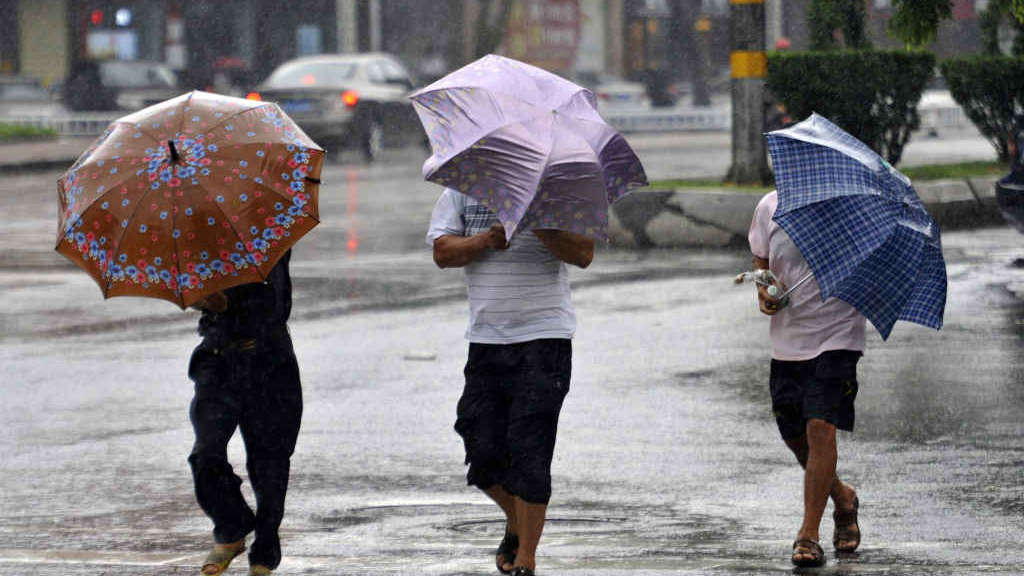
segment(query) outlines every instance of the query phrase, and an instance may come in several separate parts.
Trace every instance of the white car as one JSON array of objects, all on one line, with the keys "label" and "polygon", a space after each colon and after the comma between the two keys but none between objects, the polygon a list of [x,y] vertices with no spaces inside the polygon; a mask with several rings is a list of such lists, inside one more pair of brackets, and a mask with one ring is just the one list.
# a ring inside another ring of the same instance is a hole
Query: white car
[{"label": "white car", "polygon": [[970,125],[970,122],[959,105],[939,77],[930,83],[929,87],[924,90],[917,107],[921,122],[920,128],[926,131],[929,136],[937,136],[941,129],[955,129]]},{"label": "white car", "polygon": [[650,101],[644,84],[628,80],[602,72],[580,71],[572,78],[575,82],[589,89],[595,94],[599,107],[622,107],[645,108],[650,106]]}]

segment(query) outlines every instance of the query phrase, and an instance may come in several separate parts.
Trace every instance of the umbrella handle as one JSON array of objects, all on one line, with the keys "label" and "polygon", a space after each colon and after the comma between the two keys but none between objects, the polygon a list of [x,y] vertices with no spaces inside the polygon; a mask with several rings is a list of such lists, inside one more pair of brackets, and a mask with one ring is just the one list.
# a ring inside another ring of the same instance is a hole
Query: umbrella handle
[{"label": "umbrella handle", "polygon": [[792,286],[785,291],[779,298],[781,300],[787,298],[797,289],[814,277],[813,272],[808,272]]},{"label": "umbrella handle", "polygon": [[167,142],[171,158],[172,163],[179,163],[180,157],[177,151],[173,140],[168,140]]}]

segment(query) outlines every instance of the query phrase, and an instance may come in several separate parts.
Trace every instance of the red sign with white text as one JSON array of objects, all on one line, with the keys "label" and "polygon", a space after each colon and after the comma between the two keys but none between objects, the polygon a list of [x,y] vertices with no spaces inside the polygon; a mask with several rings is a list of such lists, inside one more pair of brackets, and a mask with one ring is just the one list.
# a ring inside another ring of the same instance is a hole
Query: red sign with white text
[{"label": "red sign with white text", "polygon": [[554,72],[567,72],[573,68],[579,43],[580,29],[580,13],[578,0],[515,0],[510,15],[503,51],[505,55]]}]

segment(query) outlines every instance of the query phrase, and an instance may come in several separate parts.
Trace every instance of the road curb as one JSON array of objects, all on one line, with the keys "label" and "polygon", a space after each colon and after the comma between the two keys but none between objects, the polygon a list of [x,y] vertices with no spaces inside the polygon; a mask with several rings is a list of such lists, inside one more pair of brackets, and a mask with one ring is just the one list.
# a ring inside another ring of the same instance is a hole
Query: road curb
[{"label": "road curb", "polygon": [[[747,235],[753,212],[762,194],[749,191],[704,189],[676,189],[634,192],[614,204],[610,212],[609,241],[614,246],[628,248],[665,248],[682,247],[717,248],[747,245]],[[995,201],[994,187],[998,177],[975,177],[966,179],[917,182],[914,188],[942,231],[1004,224]]]},{"label": "road curb", "polygon": [[44,172],[49,171],[65,169],[71,166],[77,159],[77,157],[68,159],[55,159],[37,160],[15,163],[0,163],[0,175],[6,175],[22,173]]}]

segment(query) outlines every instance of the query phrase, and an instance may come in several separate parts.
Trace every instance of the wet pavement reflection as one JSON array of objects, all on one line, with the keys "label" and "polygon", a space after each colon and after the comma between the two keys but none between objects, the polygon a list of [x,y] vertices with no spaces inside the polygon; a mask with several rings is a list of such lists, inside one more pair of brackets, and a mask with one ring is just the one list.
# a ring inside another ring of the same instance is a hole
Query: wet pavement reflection
[{"label": "wet pavement reflection", "polygon": [[[767,322],[757,311],[751,289],[730,284],[750,258],[741,251],[603,251],[589,270],[572,272],[580,324],[574,347],[573,384],[564,408],[554,466],[554,495],[540,553],[540,575],[793,574],[788,553],[800,521],[802,475],[778,437],[767,403]],[[292,331],[303,376],[305,411],[282,534],[285,558],[279,574],[490,574],[502,525],[489,501],[465,486],[461,441],[451,429],[466,351],[464,290],[459,271],[437,271],[422,236],[437,191],[405,166],[331,166],[324,178],[321,225],[293,258],[296,295]],[[19,216],[0,223],[0,282],[5,294],[0,362],[6,371],[0,441],[0,574],[194,574],[208,543],[208,525],[194,501],[186,457],[192,440],[186,412],[192,389],[185,374],[196,318],[164,303],[127,299],[103,302],[94,284],[45,248],[53,236],[51,194],[13,200],[11,191],[50,185],[49,175],[0,179],[0,207]],[[940,333],[901,323],[885,344],[873,332],[861,364],[856,433],[840,435],[840,475],[860,490],[863,548],[837,559],[827,545],[828,565],[814,574],[1024,574],[1024,467],[1024,271],[1009,264],[1024,255],[1024,237],[1005,227],[944,234],[950,281],[946,326]],[[242,473],[240,440],[233,441],[230,454]],[[831,539],[830,509],[822,525],[823,540]],[[244,559],[228,573],[244,573]]]}]

